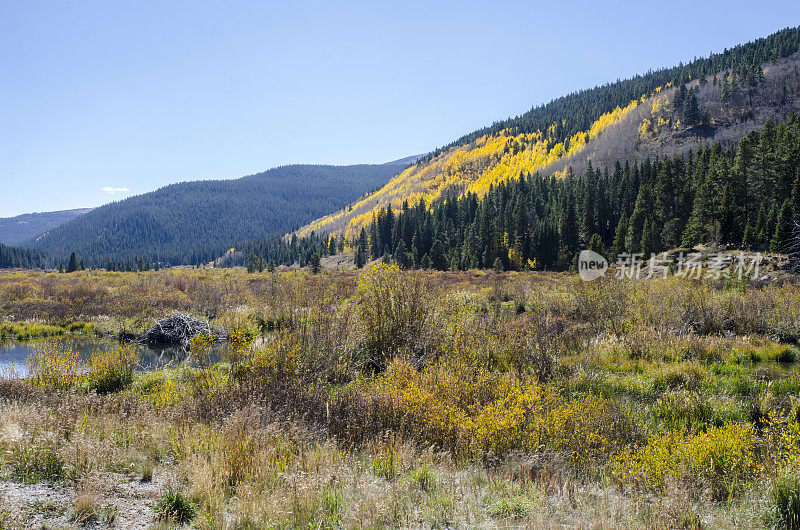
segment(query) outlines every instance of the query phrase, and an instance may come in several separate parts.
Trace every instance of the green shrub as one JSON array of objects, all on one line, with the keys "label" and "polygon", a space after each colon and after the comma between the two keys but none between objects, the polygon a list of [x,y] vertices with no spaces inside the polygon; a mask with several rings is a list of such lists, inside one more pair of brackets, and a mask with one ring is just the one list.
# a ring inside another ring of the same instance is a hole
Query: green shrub
[{"label": "green shrub", "polygon": [[181,524],[185,524],[191,522],[195,517],[197,512],[194,503],[182,493],[176,490],[169,489],[155,504],[154,509],[160,521]]},{"label": "green shrub", "polygon": [[504,518],[521,519],[527,516],[530,512],[530,503],[526,498],[518,496],[510,498],[505,498],[495,503],[489,507],[489,513],[492,517],[499,518]]},{"label": "green shrub", "polygon": [[423,346],[418,342],[425,336],[424,332],[430,315],[428,306],[429,288],[424,283],[420,274],[400,271],[397,265],[378,264],[360,275],[358,282],[357,293],[361,316],[363,339],[363,347],[367,356],[366,366],[378,372],[384,371],[392,358],[399,353],[406,352],[414,354]]},{"label": "green shrub", "polygon": [[777,354],[775,358],[777,362],[790,364],[795,362],[796,358],[796,349],[792,347],[787,346],[780,349]]}]

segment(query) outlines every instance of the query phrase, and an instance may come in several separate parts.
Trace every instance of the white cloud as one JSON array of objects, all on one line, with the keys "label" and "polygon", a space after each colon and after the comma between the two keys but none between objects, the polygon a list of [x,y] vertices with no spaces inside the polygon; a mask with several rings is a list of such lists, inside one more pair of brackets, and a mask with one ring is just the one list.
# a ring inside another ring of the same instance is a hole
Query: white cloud
[{"label": "white cloud", "polygon": [[126,187],[113,187],[107,186],[102,188],[102,192],[103,191],[109,194],[120,193],[126,193],[131,191]]}]

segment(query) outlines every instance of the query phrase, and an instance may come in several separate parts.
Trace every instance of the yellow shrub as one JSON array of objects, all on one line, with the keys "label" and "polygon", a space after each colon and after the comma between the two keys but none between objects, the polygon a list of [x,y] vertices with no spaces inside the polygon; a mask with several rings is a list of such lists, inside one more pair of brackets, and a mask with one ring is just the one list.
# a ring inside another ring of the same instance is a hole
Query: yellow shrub
[{"label": "yellow shrub", "polygon": [[614,425],[609,404],[606,400],[589,394],[588,396],[572,400],[559,406],[545,415],[544,422],[544,429],[548,445],[557,451],[566,452],[572,464],[578,465],[585,464],[605,453],[609,448],[613,434]]},{"label": "yellow shrub", "polygon": [[208,333],[198,333],[191,338],[189,342],[189,349],[196,364],[201,368],[206,368],[211,366],[213,358],[213,349],[214,337]]},{"label": "yellow shrub", "polygon": [[248,319],[238,319],[228,326],[228,330],[229,334],[228,338],[229,348],[233,358],[247,350],[258,336],[258,330],[253,322]]},{"label": "yellow shrub", "polygon": [[769,459],[780,477],[789,475],[800,476],[800,424],[796,419],[800,413],[800,409],[796,407],[788,415],[772,412],[768,413],[765,444],[769,449]]},{"label": "yellow shrub", "polygon": [[455,451],[464,450],[464,437],[469,425],[466,411],[454,403],[453,396],[446,391],[439,393],[425,384],[420,373],[405,361],[394,361],[384,376],[377,381],[373,390],[390,404],[395,414],[414,425],[413,430],[430,442],[435,443]]},{"label": "yellow shrub", "polygon": [[546,409],[552,406],[554,396],[548,388],[535,384],[521,385],[515,381],[507,385],[505,395],[487,404],[471,419],[470,427],[473,444],[478,450],[486,453],[490,451],[496,454],[501,454],[514,449],[529,450],[538,448],[547,435],[542,420],[546,413]]},{"label": "yellow shrub", "polygon": [[618,482],[663,494],[667,484],[671,481],[689,482],[700,488],[710,488],[713,498],[723,499],[738,488],[743,481],[751,477],[755,470],[754,444],[752,426],[732,423],[718,428],[711,427],[705,432],[672,431],[662,435],[652,435],[645,446],[618,455],[612,465],[612,473]]},{"label": "yellow shrub", "polygon": [[599,397],[589,396],[559,403],[558,393],[552,386],[519,380],[513,373],[498,374],[485,371],[472,375],[452,364],[432,366],[420,373],[405,361],[395,361],[384,376],[369,390],[376,393],[389,403],[391,409],[414,434],[457,453],[479,456],[491,453],[498,455],[513,450],[535,451],[544,446],[568,454],[572,464],[584,464],[608,450],[615,426],[608,402]]}]

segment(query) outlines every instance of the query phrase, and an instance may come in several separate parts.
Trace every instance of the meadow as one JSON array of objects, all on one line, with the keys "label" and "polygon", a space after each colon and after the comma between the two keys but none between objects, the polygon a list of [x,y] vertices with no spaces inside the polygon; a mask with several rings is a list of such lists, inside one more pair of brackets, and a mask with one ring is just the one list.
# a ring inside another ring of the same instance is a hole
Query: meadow
[{"label": "meadow", "polygon": [[[6,374],[0,381],[0,527],[146,524],[164,528],[185,524],[200,528],[510,527],[741,528],[800,528],[800,302],[800,288],[788,277],[767,282],[697,281],[684,279],[620,280],[610,277],[587,283],[568,273],[419,272],[377,263],[362,271],[284,271],[249,274],[240,269],[174,269],[138,273],[83,271],[74,273],[10,272],[0,273],[0,338],[37,341],[25,379]],[[207,361],[213,337],[198,335],[191,342],[192,361],[142,373],[125,342],[171,311],[185,311],[222,327],[230,334],[229,355],[223,362]],[[119,347],[82,361],[60,338],[78,334],[123,339]]]}]

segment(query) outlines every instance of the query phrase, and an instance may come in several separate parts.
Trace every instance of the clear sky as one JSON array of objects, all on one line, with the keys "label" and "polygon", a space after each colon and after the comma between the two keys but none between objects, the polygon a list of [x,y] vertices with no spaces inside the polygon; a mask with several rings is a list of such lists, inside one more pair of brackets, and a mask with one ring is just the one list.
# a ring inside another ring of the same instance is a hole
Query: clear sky
[{"label": "clear sky", "polygon": [[137,1],[0,0],[0,218],[27,212],[94,206],[184,180],[238,177],[288,163],[334,163],[383,162],[431,150],[473,130],[569,92],[708,54],[800,23],[800,1],[657,1],[507,1],[401,2]]}]

